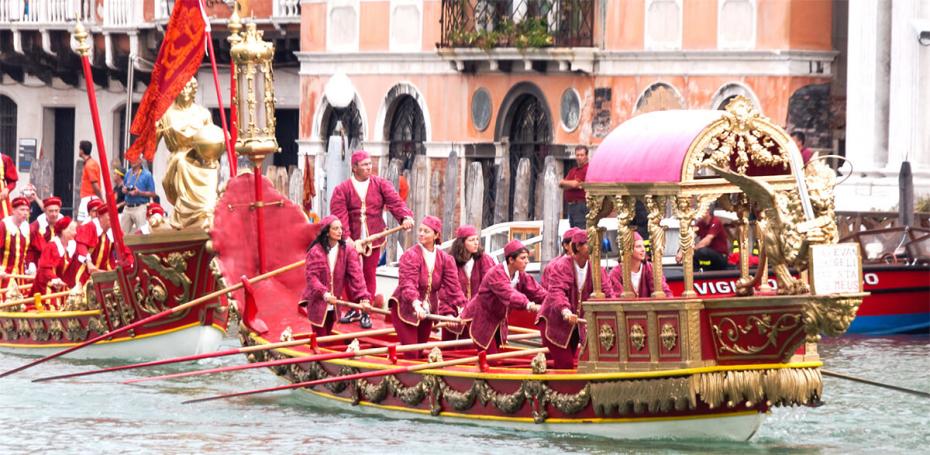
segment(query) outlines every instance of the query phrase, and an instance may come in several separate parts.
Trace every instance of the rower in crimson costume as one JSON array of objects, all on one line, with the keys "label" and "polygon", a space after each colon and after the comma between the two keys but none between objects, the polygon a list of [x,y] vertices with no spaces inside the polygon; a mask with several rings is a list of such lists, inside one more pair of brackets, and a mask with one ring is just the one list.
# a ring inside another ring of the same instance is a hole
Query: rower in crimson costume
[{"label": "rower in crimson costume", "polygon": [[25,261],[30,241],[29,222],[29,201],[21,196],[13,199],[11,204],[13,208],[10,215],[5,217],[0,225],[0,250],[3,254],[0,258],[0,283],[5,290],[8,284],[8,274],[22,274],[25,270]]},{"label": "rower in crimson costume", "polygon": [[69,217],[65,216],[58,219],[53,227],[58,234],[51,238],[45,245],[38,262],[38,268],[30,295],[38,293],[43,294],[58,291],[72,287],[74,283],[66,275],[71,259],[75,253],[77,245],[74,239],[77,232],[77,223]]},{"label": "rower in crimson costume", "polygon": [[[484,249],[481,245],[478,230],[472,225],[463,225],[456,229],[455,234],[456,238],[450,248],[450,254],[456,262],[458,273],[459,282],[466,299],[466,303],[476,294],[484,277],[496,264],[494,260],[489,254],[485,254]],[[462,326],[447,326],[443,328],[442,336],[443,340],[452,340],[467,337]],[[464,307],[456,307],[455,317],[460,314]]]},{"label": "rower in crimson costume", "polygon": [[[384,231],[386,227],[383,218],[385,207],[407,231],[414,226],[413,213],[402,200],[389,181],[372,174],[372,160],[367,152],[360,150],[353,153],[351,160],[352,164],[352,176],[347,180],[339,184],[333,191],[330,210],[332,214],[339,218],[343,226],[348,228],[347,244],[354,248],[353,240],[359,240]],[[371,255],[362,258],[362,267],[369,294],[374,296],[376,292],[376,270],[380,257],[381,248],[385,242],[384,238],[372,246]],[[340,319],[340,323],[360,322],[362,328],[371,328],[369,313],[353,309]]]},{"label": "rower in crimson costume", "polygon": [[306,306],[308,316],[314,332],[320,336],[330,335],[337,316],[335,307],[337,299],[347,298],[367,306],[371,298],[365,284],[358,255],[354,249],[347,246],[344,238],[342,222],[335,216],[331,215],[322,220],[319,234],[309,247],[306,257],[306,286],[298,306]]},{"label": "rower in crimson costume", "polygon": [[45,212],[30,224],[30,243],[26,258],[27,273],[32,273],[31,271],[35,270],[38,264],[40,256],[43,251],[45,246],[51,239],[57,235],[59,231],[55,228],[57,221],[61,218],[60,211],[62,204],[61,198],[54,196],[42,200],[43,210]]},{"label": "rower in crimson costume", "polygon": [[563,250],[561,255],[551,261],[543,268],[540,281],[543,288],[548,290],[548,278],[551,272],[550,269],[555,262],[560,259],[571,255],[570,245],[572,240],[572,236],[577,232],[584,230],[576,227],[570,227],[563,235],[561,243],[561,246]]},{"label": "rower in crimson costume", "polygon": [[5,154],[0,154],[0,174],[3,180],[0,190],[0,212],[2,215],[0,218],[5,218],[11,214],[12,210],[11,202],[9,196],[15,188],[18,177],[18,173],[15,164],[11,158]]},{"label": "rower in crimson costume", "polygon": [[[441,222],[436,216],[426,216],[418,228],[418,244],[406,250],[399,261],[398,285],[389,301],[392,319],[398,338],[402,344],[424,343],[428,341],[434,321],[425,317],[430,314],[457,316],[459,308],[465,306],[466,300],[461,288],[455,260],[447,253],[437,248],[441,238],[442,226]],[[421,352],[410,351],[405,353],[405,357],[414,359],[421,356]]]},{"label": "rower in crimson costume", "polygon": [[[634,231],[634,244],[631,256],[631,278],[633,282],[633,292],[638,297],[650,297],[654,291],[654,274],[651,262],[647,261],[643,236]],[[618,297],[623,291],[623,278],[622,263],[611,271],[609,275],[610,286]],[[674,297],[663,275],[662,282],[662,287],[667,297]]]},{"label": "rower in crimson costume", "polygon": [[88,212],[91,219],[78,227],[75,239],[77,245],[76,250],[69,265],[68,281],[83,285],[89,279],[91,274],[100,271],[114,269],[115,261],[112,254],[113,240],[110,217],[104,202],[99,199],[93,199],[88,204]]},{"label": "rower in crimson costume", "polygon": [[[588,239],[585,231],[579,229],[572,234],[568,255],[562,256],[550,263],[547,269],[550,273],[548,280],[547,297],[541,307],[537,317],[536,323],[540,331],[544,346],[548,348],[547,359],[554,361],[554,369],[572,369],[577,356],[578,348],[586,339],[586,328],[584,324],[577,324],[582,311],[581,302],[587,300],[593,292],[592,268],[590,265]],[[602,268],[601,273],[602,290],[606,298],[613,298],[614,294],[608,283],[607,273]]]},{"label": "rower in crimson costume", "polygon": [[508,333],[507,316],[511,309],[537,312],[546,297],[546,291],[524,270],[529,261],[528,249],[518,240],[513,240],[504,247],[505,263],[498,264],[489,271],[482,281],[477,294],[466,306],[460,317],[464,322],[470,322],[469,335],[477,346],[491,354],[496,353],[503,340],[507,339]]}]

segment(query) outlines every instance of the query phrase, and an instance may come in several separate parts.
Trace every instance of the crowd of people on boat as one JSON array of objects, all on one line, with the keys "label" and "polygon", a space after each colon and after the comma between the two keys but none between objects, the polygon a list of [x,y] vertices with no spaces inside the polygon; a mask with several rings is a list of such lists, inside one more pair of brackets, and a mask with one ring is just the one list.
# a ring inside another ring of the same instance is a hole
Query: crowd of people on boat
[{"label": "crowd of people on boat", "polygon": [[[471,225],[458,226],[454,231],[455,238],[448,252],[441,249],[443,220],[429,214],[416,227],[416,244],[406,250],[399,259],[397,287],[387,301],[393,326],[400,342],[406,345],[426,342],[437,327],[435,315],[446,317],[438,325],[443,340],[470,338],[477,348],[491,354],[498,352],[508,339],[508,314],[512,311],[527,311],[533,313],[550,361],[558,369],[574,369],[586,335],[581,303],[589,299],[594,291],[590,249],[600,246],[588,245],[588,233],[583,229],[573,226],[562,235],[563,254],[548,263],[539,281],[526,271],[531,251],[519,240],[513,239],[503,247],[503,260],[499,263],[482,248],[479,230]],[[385,239],[380,238],[372,244],[368,238],[385,230],[384,211],[389,213],[406,230],[414,228],[413,214],[389,181],[372,174],[372,159],[365,151],[355,151],[351,157],[352,175],[337,186],[331,200],[330,214],[320,222],[321,229],[306,254],[306,286],[300,301],[317,336],[330,335],[336,321],[345,324],[358,322],[362,328],[370,328],[372,307],[377,288],[375,271]],[[636,234],[632,257],[632,290],[639,296],[650,297],[654,285],[651,265],[647,259],[642,237]],[[624,284],[618,267],[609,274],[600,268],[602,292],[609,298],[619,296]],[[359,304],[340,316],[339,305],[344,302]],[[409,351],[404,354],[409,358],[420,358],[423,352]],[[672,294],[663,278],[663,287],[668,297]],[[356,243],[367,243],[366,248],[357,248]]]},{"label": "crowd of people on boat", "polygon": [[[109,211],[103,197],[99,166],[92,157],[92,144],[82,140],[78,150],[84,163],[80,189],[81,200],[74,218],[62,214],[62,198],[53,195],[40,199],[33,185],[26,185],[17,195],[13,195],[19,176],[11,158],[3,154],[0,163],[0,175],[3,179],[0,197],[0,286],[5,293],[14,282],[21,295],[46,294],[84,285],[94,272],[111,270],[115,267],[114,240]],[[131,163],[129,175],[121,168],[114,169],[114,199],[122,215],[120,221],[125,232],[143,234],[167,228],[164,209],[156,202],[154,182],[150,173],[138,159]]]}]

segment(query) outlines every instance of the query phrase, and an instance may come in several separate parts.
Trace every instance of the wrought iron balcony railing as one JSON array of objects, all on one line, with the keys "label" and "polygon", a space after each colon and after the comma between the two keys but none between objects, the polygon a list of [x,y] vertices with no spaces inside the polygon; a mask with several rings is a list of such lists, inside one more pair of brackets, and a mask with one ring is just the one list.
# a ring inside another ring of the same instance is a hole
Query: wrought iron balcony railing
[{"label": "wrought iron balcony railing", "polygon": [[440,47],[459,47],[491,49],[499,47],[534,48],[547,47],[593,47],[594,14],[595,0],[443,0],[441,20],[442,33]]}]

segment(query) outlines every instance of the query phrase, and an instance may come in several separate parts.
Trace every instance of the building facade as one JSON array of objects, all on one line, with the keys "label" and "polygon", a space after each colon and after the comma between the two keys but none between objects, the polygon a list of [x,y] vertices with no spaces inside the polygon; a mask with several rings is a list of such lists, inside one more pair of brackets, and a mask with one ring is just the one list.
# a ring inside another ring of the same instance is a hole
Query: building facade
[{"label": "building facade", "polygon": [[[332,159],[331,138],[347,137],[344,142],[371,151],[381,171],[391,176],[410,172],[411,192],[427,191],[412,204],[419,218],[428,213],[446,215],[449,225],[467,221],[480,224],[537,217],[541,192],[542,166],[550,155],[566,173],[576,144],[595,147],[618,124],[640,113],[663,109],[720,109],[733,95],[747,96],[765,116],[807,133],[811,146],[830,153],[834,147],[831,114],[831,86],[837,54],[833,45],[833,5],[832,1],[786,0],[514,0],[510,1],[460,0],[302,0],[300,80],[301,111],[300,150],[313,164],[318,189],[334,185],[326,180],[326,159]],[[527,191],[516,184],[520,163],[528,160],[531,177]],[[520,212],[514,205],[514,192],[529,192],[529,208]],[[313,209],[327,212],[326,191],[319,191]],[[482,207],[472,207],[481,198],[470,193],[478,181],[484,197]],[[451,173],[457,184],[436,185]]]}]

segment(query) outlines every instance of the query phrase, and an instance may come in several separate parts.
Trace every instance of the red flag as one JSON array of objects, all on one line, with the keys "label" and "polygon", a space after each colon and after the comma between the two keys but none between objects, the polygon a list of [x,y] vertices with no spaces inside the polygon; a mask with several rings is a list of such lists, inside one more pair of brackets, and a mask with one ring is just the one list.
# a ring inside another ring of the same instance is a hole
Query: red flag
[{"label": "red flag", "polygon": [[156,124],[183,88],[196,73],[203,59],[205,46],[205,24],[198,0],[176,0],[151,77],[151,81],[143,97],[131,127],[131,132],[138,137],[126,154],[128,159],[132,159],[142,154],[149,162],[153,159],[157,143]]}]

